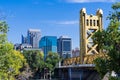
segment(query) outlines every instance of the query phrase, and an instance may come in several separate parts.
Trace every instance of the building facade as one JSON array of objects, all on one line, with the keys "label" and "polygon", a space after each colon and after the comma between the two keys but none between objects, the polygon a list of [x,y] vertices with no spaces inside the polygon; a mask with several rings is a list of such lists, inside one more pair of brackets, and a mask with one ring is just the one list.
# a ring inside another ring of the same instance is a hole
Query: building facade
[{"label": "building facade", "polygon": [[57,51],[60,55],[62,58],[66,58],[71,57],[72,45],[72,41],[70,37],[65,36],[61,36],[58,40],[57,38]]},{"label": "building facade", "polygon": [[79,57],[80,55],[80,49],[78,48],[74,48],[76,49],[72,50],[72,57]]},{"label": "building facade", "polygon": [[55,36],[45,36],[43,37],[42,37],[39,43],[39,49],[40,47],[43,51],[44,55],[44,59],[45,59],[49,51],[54,52],[56,53],[57,51],[57,37]]},{"label": "building facade", "polygon": [[21,38],[22,36],[22,40],[21,44],[25,44],[29,42],[28,41],[27,37],[26,37],[22,35]]},{"label": "building facade", "polygon": [[32,45],[33,48],[39,48],[39,41],[41,37],[41,33],[39,29],[29,29],[27,33],[28,44]]},{"label": "building facade", "polygon": [[14,45],[14,49],[16,50],[20,50],[20,45],[22,45],[17,43],[15,44]]},{"label": "building facade", "polygon": [[22,52],[25,48],[32,49],[32,46],[30,44],[24,43],[22,44],[15,44],[14,47],[15,50],[18,50]]}]

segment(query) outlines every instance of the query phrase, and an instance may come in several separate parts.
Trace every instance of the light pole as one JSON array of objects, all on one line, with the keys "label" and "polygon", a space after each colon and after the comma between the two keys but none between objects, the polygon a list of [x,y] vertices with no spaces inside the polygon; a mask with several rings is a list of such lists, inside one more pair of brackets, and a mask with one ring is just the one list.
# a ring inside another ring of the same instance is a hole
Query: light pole
[{"label": "light pole", "polygon": [[51,80],[51,71],[49,71],[50,76],[50,80]]},{"label": "light pole", "polygon": [[44,68],[44,80],[45,78],[46,68]]}]

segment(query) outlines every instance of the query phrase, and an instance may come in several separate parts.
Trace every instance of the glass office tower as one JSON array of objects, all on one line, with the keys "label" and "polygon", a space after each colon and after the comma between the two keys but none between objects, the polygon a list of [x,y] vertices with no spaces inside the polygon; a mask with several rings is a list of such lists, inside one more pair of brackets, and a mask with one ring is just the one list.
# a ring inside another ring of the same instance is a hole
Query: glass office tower
[{"label": "glass office tower", "polygon": [[28,43],[28,41],[27,37],[26,37],[22,35],[21,38],[22,36],[22,42],[20,43],[24,44]]},{"label": "glass office tower", "polygon": [[56,53],[57,51],[57,37],[55,36],[45,36],[43,37],[42,37],[39,43],[39,48],[41,48],[43,50],[44,54],[44,59],[45,59],[49,51],[54,52]]},{"label": "glass office tower", "polygon": [[60,55],[62,58],[66,58],[71,57],[72,47],[72,42],[70,37],[65,36],[61,36],[57,41],[57,51]]}]

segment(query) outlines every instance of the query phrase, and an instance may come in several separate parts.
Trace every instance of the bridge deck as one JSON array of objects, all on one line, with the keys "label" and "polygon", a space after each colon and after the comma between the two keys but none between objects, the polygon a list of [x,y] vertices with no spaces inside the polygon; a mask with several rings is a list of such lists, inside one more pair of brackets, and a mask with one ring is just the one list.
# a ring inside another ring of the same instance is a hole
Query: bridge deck
[{"label": "bridge deck", "polygon": [[95,66],[95,64],[81,64],[77,65],[71,65],[63,66],[59,66],[59,68],[94,68]]}]

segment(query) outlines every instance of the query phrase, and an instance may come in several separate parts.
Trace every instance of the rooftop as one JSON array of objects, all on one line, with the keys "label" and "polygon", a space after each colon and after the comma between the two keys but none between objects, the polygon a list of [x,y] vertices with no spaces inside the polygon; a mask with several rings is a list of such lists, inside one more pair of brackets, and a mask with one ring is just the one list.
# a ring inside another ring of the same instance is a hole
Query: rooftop
[{"label": "rooftop", "polygon": [[69,38],[71,37],[65,36],[60,36],[60,38]]},{"label": "rooftop", "polygon": [[27,31],[34,32],[40,32],[40,29],[30,29]]}]

